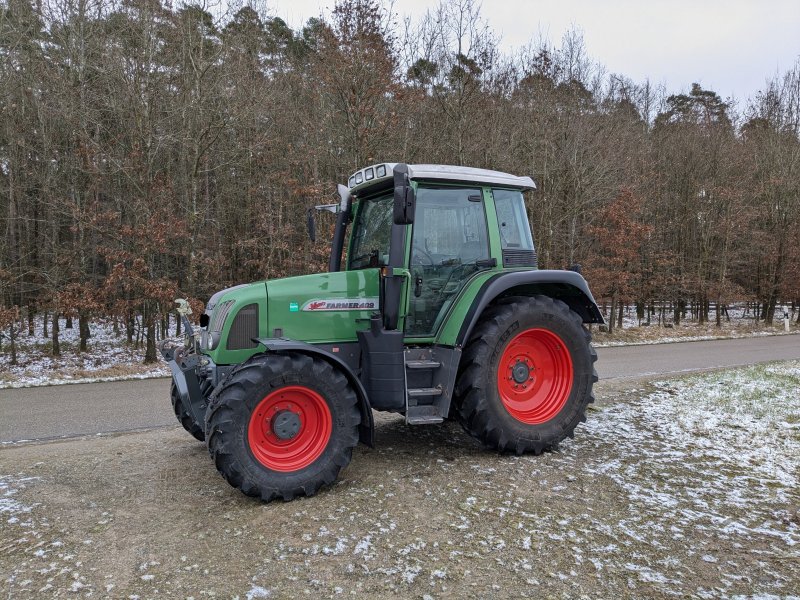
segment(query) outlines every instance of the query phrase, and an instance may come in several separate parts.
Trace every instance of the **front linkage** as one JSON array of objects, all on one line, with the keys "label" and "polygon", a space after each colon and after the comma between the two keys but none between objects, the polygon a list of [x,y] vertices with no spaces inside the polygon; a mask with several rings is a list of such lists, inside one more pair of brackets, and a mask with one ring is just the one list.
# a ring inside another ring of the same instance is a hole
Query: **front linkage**
[{"label": "front linkage", "polygon": [[172,399],[176,416],[186,430],[199,439],[203,439],[205,415],[209,396],[214,387],[216,370],[210,359],[198,351],[198,335],[187,317],[191,310],[185,300],[175,300],[178,305],[177,309],[183,324],[185,333],[183,345],[167,339],[162,341],[159,348],[164,359],[171,369],[173,382]]}]

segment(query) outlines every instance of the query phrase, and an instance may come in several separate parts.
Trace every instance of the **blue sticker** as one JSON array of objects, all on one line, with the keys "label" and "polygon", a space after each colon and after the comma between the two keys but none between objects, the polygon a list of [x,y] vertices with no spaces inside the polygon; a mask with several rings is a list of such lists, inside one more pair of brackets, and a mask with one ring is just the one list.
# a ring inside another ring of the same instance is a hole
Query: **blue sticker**
[{"label": "blue sticker", "polygon": [[292,312],[298,312],[299,310],[299,306],[297,302],[290,302],[289,307],[289,311]]}]

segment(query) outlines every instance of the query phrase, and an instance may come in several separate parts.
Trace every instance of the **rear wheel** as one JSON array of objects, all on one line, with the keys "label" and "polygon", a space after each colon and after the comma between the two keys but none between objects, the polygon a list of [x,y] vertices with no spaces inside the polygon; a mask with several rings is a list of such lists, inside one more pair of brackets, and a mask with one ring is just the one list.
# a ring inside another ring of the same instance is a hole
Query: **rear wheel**
[{"label": "rear wheel", "polygon": [[170,393],[171,403],[177,419],[181,424],[183,428],[199,441],[205,441],[204,428],[196,422],[185,408],[177,392],[177,388],[173,380],[171,384]]},{"label": "rear wheel", "polygon": [[259,355],[242,364],[223,383],[209,406],[206,417],[206,434],[209,450],[217,468],[229,483],[247,494],[268,501],[278,496],[288,501],[298,495],[313,495],[320,487],[334,482],[340,470],[350,462],[352,450],[357,444],[360,419],[356,394],[343,374],[324,360],[297,353],[288,353],[284,355]]},{"label": "rear wheel", "polygon": [[540,453],[555,446],[567,436],[572,437],[575,427],[584,420],[587,405],[593,401],[592,387],[597,378],[593,365],[597,356],[590,344],[591,336],[583,326],[581,318],[563,302],[544,296],[530,298],[513,298],[491,307],[485,311],[464,352],[455,391],[456,413],[465,430],[488,446],[504,451]]}]

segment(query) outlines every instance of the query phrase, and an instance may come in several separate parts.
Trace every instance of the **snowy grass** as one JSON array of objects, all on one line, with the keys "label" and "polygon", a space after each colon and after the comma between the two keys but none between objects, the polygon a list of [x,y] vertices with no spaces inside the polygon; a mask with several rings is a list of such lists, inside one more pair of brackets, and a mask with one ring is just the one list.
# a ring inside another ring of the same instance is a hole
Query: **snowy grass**
[{"label": "snowy grass", "polygon": [[[741,588],[742,581],[750,589],[779,595],[794,592],[786,580],[799,581],[797,569],[790,575],[769,569],[788,560],[800,565],[800,361],[757,366],[654,383],[657,391],[635,401],[614,404],[591,416],[572,447],[592,447],[595,458],[581,466],[585,474],[608,477],[623,490],[631,507],[629,516],[609,525],[621,533],[622,547],[641,541],[657,549],[680,543],[684,555],[655,560],[660,551],[623,564],[637,580],[650,582],[664,594],[727,598],[727,590]],[[719,580],[714,588],[686,589],[672,573],[690,568],[698,560],[717,568]],[[765,570],[765,575],[739,570],[740,557],[730,555],[731,549],[737,554],[753,553]],[[597,569],[619,567],[622,560],[616,547],[608,554],[595,558]]]},{"label": "snowy grass", "polygon": [[30,526],[29,515],[37,504],[26,504],[16,499],[15,496],[28,485],[38,480],[39,478],[4,475],[0,474],[0,522],[4,522],[8,524],[18,524],[23,527]]},{"label": "snowy grass", "polygon": [[66,329],[66,319],[60,319],[60,357],[52,357],[52,341],[43,337],[43,325],[41,319],[36,319],[34,336],[28,336],[26,330],[20,334],[17,343],[17,365],[12,367],[8,340],[4,339],[3,347],[0,353],[0,389],[72,383],[85,383],[169,376],[169,367],[159,358],[158,364],[143,365],[144,348],[136,348],[127,344],[124,330],[118,335],[114,333],[112,323],[106,320],[97,321],[91,324],[88,352],[79,353],[79,334],[76,320],[72,329]]},{"label": "snowy grass", "polygon": [[[747,311],[746,307],[737,305],[729,308],[730,321],[723,319],[720,328],[715,325],[715,315],[711,314],[711,322],[702,324],[689,320],[683,320],[679,326],[660,327],[655,319],[650,326],[640,324],[633,307],[627,307],[623,315],[623,326],[620,330],[615,324],[613,333],[609,334],[593,328],[594,346],[599,347],[608,347],[632,345],[669,343],[689,341],[700,341],[794,334],[800,332],[796,320],[796,313],[790,313],[790,331],[785,330],[782,309],[776,311],[774,325],[768,326],[760,321],[754,320],[753,315]],[[671,326],[671,313],[668,319]]]},{"label": "snowy grass", "polygon": [[[61,357],[51,357],[51,341],[43,337],[41,319],[36,319],[34,336],[28,336],[26,330],[18,337],[18,366],[10,365],[9,343],[5,338],[0,356],[0,389],[75,383],[84,383],[165,377],[171,375],[168,366],[158,357],[159,363],[148,365],[142,364],[144,349],[127,345],[124,330],[116,335],[109,319],[92,322],[88,353],[78,353],[79,344],[77,322],[73,328],[67,330],[65,318],[60,320],[60,333]],[[785,334],[782,321],[777,321],[775,326],[769,328],[755,322],[745,314],[743,307],[731,307],[730,312],[732,320],[724,323],[720,330],[713,323],[702,325],[686,321],[677,328],[639,327],[634,310],[628,310],[625,314],[623,330],[617,330],[610,336],[593,328],[594,346],[601,347],[737,338]],[[797,333],[797,326],[793,324],[791,333]]]}]

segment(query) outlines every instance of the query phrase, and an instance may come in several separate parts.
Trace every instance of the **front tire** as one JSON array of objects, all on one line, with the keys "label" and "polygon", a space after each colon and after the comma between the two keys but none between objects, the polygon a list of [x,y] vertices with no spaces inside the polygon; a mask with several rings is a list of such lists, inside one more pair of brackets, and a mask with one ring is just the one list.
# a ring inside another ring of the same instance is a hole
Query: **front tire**
[{"label": "front tire", "polygon": [[353,448],[357,445],[360,416],[356,394],[344,375],[324,360],[299,353],[256,355],[236,369],[221,385],[209,407],[206,416],[206,435],[209,450],[218,470],[229,483],[248,495],[260,497],[264,502],[280,497],[288,501],[299,495],[312,496],[323,486],[334,482],[342,468],[350,463]]},{"label": "front tire", "polygon": [[185,408],[177,392],[177,388],[173,380],[171,384],[170,393],[171,403],[176,417],[186,431],[190,433],[194,438],[201,442],[205,440],[204,429],[196,422]]},{"label": "front tire", "polygon": [[489,447],[502,451],[539,453],[553,448],[566,437],[571,437],[578,424],[585,420],[586,407],[593,401],[592,387],[597,378],[593,365],[597,357],[590,344],[591,335],[583,326],[581,318],[562,301],[543,296],[529,298],[512,298],[486,309],[474,331],[464,352],[455,390],[456,414],[466,431]]}]

